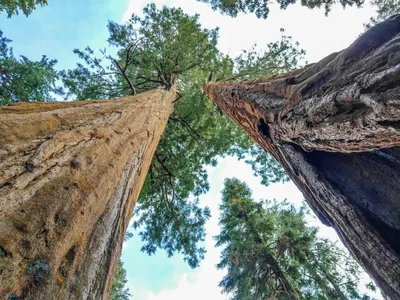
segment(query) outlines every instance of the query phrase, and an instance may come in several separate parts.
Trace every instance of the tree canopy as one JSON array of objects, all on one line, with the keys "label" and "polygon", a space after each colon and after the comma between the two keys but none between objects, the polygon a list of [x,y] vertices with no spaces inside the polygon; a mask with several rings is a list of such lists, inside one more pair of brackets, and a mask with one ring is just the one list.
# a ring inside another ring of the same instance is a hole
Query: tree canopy
[{"label": "tree canopy", "polygon": [[310,214],[304,205],[298,211],[287,202],[265,201],[256,202],[251,197],[251,191],[246,184],[236,179],[226,179],[220,207],[220,220],[221,232],[216,238],[218,246],[224,246],[218,268],[227,269],[228,273],[219,284],[224,292],[239,300],[272,299],[368,299],[367,295],[362,295],[358,289],[359,285],[360,268],[347,252],[329,240],[318,237],[316,228],[307,225],[306,218]]},{"label": "tree canopy", "polygon": [[[192,267],[197,266],[203,257],[205,250],[197,244],[205,238],[204,224],[210,215],[208,207],[201,207],[197,198],[200,194],[207,192],[209,188],[205,165],[215,165],[217,157],[229,154],[235,154],[251,163],[256,174],[262,176],[264,184],[287,179],[277,162],[263,152],[210,101],[206,101],[201,86],[208,80],[234,80],[255,78],[261,74],[272,75],[293,69],[305,53],[287,36],[283,35],[281,41],[269,44],[266,52],[258,53],[254,48],[234,59],[220,53],[217,48],[218,29],[207,30],[200,27],[198,15],[188,16],[180,9],[164,7],[158,10],[153,3],[144,8],[144,18],[133,15],[128,23],[121,25],[110,21],[108,26],[110,34],[108,41],[114,48],[99,51],[99,58],[91,48],[74,51],[84,60],[74,69],[63,72],[63,81],[68,91],[68,96],[80,99],[110,98],[137,93],[159,86],[169,89],[175,82],[178,93],[175,107],[155,154],[144,186],[135,210],[134,228],[138,231],[144,243],[142,250],[152,255],[158,248],[165,249],[169,255],[179,251]],[[254,159],[248,154],[259,154]]]},{"label": "tree canopy", "polygon": [[[228,0],[199,0],[197,1],[208,3],[211,5],[214,10],[218,10],[222,13],[230,16],[235,17],[240,13],[253,13],[259,18],[267,19],[269,15],[271,2],[267,0],[240,0],[236,1]],[[300,0],[301,5],[311,9],[316,8],[325,8],[325,14],[327,15],[331,9],[332,6],[338,2],[344,7],[356,5],[358,7],[362,6],[365,0],[342,0],[338,1],[332,0]],[[280,9],[286,9],[290,5],[299,1],[295,0],[276,0],[277,4],[279,4]]]},{"label": "tree canopy", "polygon": [[9,18],[13,16],[14,15],[18,15],[21,11],[25,16],[29,16],[37,6],[44,6],[48,4],[46,0],[0,0],[0,12],[1,12],[5,11],[8,17]]},{"label": "tree canopy", "polygon": [[53,101],[56,94],[60,94],[61,90],[57,85],[58,73],[54,68],[57,61],[53,59],[43,56],[40,61],[32,61],[24,56],[16,57],[13,52],[13,48],[9,47],[10,40],[3,36],[3,34],[0,30],[0,105],[4,105],[20,101]]}]

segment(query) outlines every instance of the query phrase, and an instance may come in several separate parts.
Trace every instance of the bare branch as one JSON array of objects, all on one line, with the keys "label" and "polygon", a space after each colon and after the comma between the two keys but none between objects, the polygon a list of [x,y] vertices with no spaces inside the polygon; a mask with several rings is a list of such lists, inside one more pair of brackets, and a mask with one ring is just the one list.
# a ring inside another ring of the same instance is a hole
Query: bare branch
[{"label": "bare branch", "polygon": [[127,70],[124,70],[116,59],[113,59],[113,61],[121,72],[121,74],[125,79],[127,82],[129,86],[132,91],[132,95],[136,95],[136,90],[133,84],[127,75],[125,71]]}]

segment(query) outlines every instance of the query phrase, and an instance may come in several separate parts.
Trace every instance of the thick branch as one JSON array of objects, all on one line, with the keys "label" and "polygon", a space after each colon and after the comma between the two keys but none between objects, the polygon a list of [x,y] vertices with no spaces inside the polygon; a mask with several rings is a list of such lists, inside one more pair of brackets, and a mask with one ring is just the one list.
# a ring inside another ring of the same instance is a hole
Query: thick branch
[{"label": "thick branch", "polygon": [[154,155],[157,161],[165,172],[166,172],[167,175],[172,178],[174,177],[173,173],[167,168],[164,162],[166,161],[164,159],[163,161],[157,152],[156,151],[155,155]]}]

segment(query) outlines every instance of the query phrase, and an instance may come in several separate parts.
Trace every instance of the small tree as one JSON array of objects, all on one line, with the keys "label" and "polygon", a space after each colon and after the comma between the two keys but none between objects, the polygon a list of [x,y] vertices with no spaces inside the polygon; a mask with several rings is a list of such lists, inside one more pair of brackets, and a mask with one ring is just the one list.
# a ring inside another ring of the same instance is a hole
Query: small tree
[{"label": "small tree", "polygon": [[222,200],[220,220],[221,232],[216,238],[218,246],[224,246],[218,268],[227,269],[228,273],[220,283],[223,291],[232,295],[232,299],[244,300],[287,299],[363,299],[358,289],[359,283],[360,268],[348,253],[327,239],[321,239],[317,237],[317,229],[306,224],[306,218],[310,214],[304,205],[298,211],[285,201],[280,203],[268,201],[256,202],[251,199],[251,192],[246,184],[236,179],[227,179],[222,194]]}]

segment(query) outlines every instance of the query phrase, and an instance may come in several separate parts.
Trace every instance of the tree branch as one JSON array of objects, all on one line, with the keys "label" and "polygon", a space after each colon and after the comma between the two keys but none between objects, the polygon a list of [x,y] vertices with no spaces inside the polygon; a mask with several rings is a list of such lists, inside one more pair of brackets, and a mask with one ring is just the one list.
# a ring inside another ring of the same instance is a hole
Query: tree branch
[{"label": "tree branch", "polygon": [[197,140],[199,139],[203,140],[202,136],[197,133],[190,125],[186,120],[177,116],[176,117],[170,116],[169,119],[180,123],[185,127],[190,135]]},{"label": "tree branch", "polygon": [[125,79],[127,82],[129,86],[132,91],[132,95],[136,95],[136,89],[131,81],[127,75],[125,71],[127,70],[124,70],[116,59],[113,59],[113,61],[121,72],[121,74]]},{"label": "tree branch", "polygon": [[174,174],[168,169],[164,163],[164,160],[162,160],[157,152],[156,151],[154,155],[156,159],[165,172],[166,172],[168,176],[173,177],[174,177]]}]

